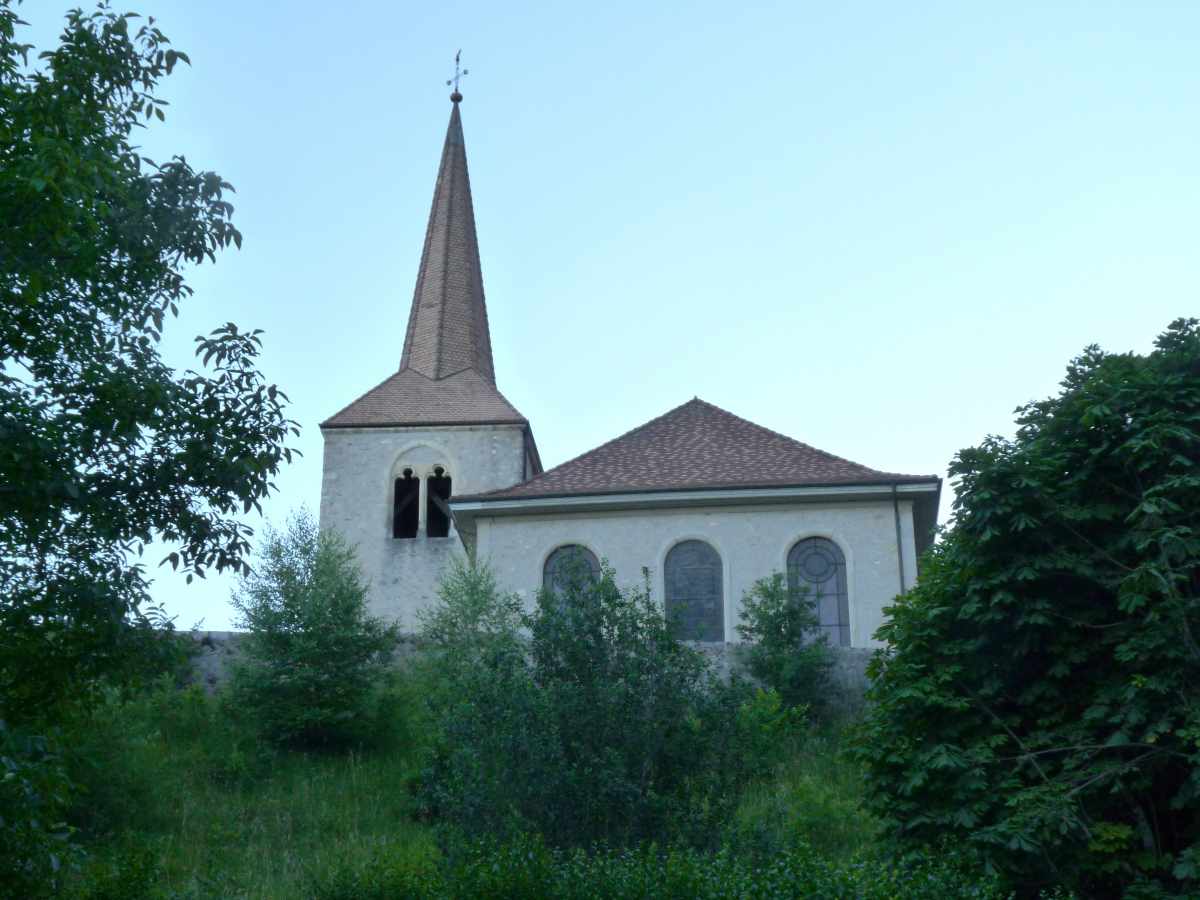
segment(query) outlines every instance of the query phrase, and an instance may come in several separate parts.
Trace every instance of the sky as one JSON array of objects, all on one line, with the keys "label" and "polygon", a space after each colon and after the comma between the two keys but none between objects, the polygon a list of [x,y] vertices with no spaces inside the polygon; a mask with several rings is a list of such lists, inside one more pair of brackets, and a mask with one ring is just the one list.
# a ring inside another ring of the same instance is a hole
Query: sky
[{"label": "sky", "polygon": [[[228,321],[264,329],[263,373],[290,395],[302,458],[280,474],[264,518],[279,525],[294,508],[319,509],[322,445],[318,423],[397,370],[447,116],[455,50],[463,53],[462,111],[499,389],[531,422],[546,467],[565,461],[696,396],[802,441],[880,470],[944,476],[954,454],[991,434],[1012,435],[1014,408],[1055,393],[1068,361],[1088,345],[1143,353],[1173,318],[1200,314],[1200,52],[1200,3],[792,3],[568,4],[142,0],[138,4],[191,59],[161,86],[169,116],[138,137],[151,158],[176,154],[231,181],[244,246],[188,273],[197,294],[168,327],[162,351],[171,364],[189,367],[192,337]],[[230,628],[229,577],[192,584],[159,568],[153,593],[180,627]],[[67,1],[30,0],[20,10],[39,49],[55,39]],[[953,489],[946,483],[940,518],[948,519]]]}]

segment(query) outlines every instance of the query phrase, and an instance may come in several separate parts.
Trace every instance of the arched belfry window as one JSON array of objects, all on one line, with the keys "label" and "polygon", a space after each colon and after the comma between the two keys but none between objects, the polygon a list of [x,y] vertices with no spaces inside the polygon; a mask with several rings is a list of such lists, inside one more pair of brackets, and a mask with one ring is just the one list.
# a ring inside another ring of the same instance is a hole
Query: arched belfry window
[{"label": "arched belfry window", "polygon": [[436,466],[427,480],[426,532],[429,537],[448,537],[451,519],[449,503],[451,492],[451,477],[442,466]]},{"label": "arched belfry window", "polygon": [[798,541],[788,553],[787,564],[789,587],[793,590],[805,590],[807,597],[814,599],[821,627],[827,635],[831,645],[850,646],[848,599],[845,556],[837,544],[826,538],[813,537]]},{"label": "arched belfry window", "polygon": [[671,548],[665,560],[665,611],[681,639],[708,642],[724,642],[723,570],[720,556],[710,544],[699,540],[685,540]]},{"label": "arched belfry window", "polygon": [[543,569],[543,588],[557,592],[562,591],[576,579],[583,578],[599,579],[601,575],[600,563],[594,553],[582,545],[570,544],[558,547],[547,557]]},{"label": "arched belfry window", "polygon": [[394,479],[393,518],[393,538],[415,538],[418,532],[420,479],[416,477],[411,469],[405,469],[400,477]]}]

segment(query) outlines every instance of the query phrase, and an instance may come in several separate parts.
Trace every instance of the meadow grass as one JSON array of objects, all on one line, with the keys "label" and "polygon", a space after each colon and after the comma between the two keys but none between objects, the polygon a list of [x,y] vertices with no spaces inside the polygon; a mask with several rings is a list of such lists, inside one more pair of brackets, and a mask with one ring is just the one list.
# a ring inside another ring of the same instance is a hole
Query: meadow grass
[{"label": "meadow grass", "polygon": [[79,880],[86,896],[134,896],[152,886],[163,895],[206,897],[289,898],[304,896],[313,873],[373,859],[381,853],[412,857],[413,863],[437,857],[431,828],[414,820],[417,808],[409,787],[416,772],[418,750],[400,706],[408,699],[393,690],[384,706],[391,720],[377,746],[329,753],[271,750],[226,705],[195,690],[165,689],[129,703],[114,699],[85,722],[74,723],[73,771],[87,791],[73,821],[90,859]]},{"label": "meadow grass", "polygon": [[766,857],[803,843],[830,858],[844,859],[876,850],[881,839],[880,824],[863,805],[864,776],[860,767],[844,755],[849,722],[836,722],[804,731],[791,739],[773,775],[748,786],[739,805],[726,841],[740,850]]},{"label": "meadow grass", "polygon": [[[228,703],[196,689],[179,690],[170,685],[130,701],[114,697],[93,715],[72,725],[73,772],[87,792],[73,819],[90,860],[76,881],[79,894],[92,900],[140,897],[294,898],[307,896],[333,873],[349,873],[352,884],[383,860],[395,871],[435,873],[440,859],[434,828],[423,821],[412,788],[420,770],[424,733],[420,683],[399,676],[379,698],[371,746],[333,752],[275,750],[263,742]],[[878,827],[862,807],[862,773],[841,754],[845,731],[837,726],[801,732],[791,738],[774,775],[748,787],[723,841],[739,857],[763,862],[806,846],[830,861],[848,860],[873,849]]]}]

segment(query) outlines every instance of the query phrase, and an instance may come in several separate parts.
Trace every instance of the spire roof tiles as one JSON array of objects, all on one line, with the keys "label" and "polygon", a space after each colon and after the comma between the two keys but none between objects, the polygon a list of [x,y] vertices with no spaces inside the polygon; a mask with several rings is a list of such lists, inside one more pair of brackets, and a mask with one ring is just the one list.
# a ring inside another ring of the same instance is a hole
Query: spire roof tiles
[{"label": "spire roof tiles", "polygon": [[462,98],[456,91],[442,154],[400,364],[400,370],[322,423],[322,427],[372,427],[459,424],[527,423],[524,417],[497,391],[459,103]]}]

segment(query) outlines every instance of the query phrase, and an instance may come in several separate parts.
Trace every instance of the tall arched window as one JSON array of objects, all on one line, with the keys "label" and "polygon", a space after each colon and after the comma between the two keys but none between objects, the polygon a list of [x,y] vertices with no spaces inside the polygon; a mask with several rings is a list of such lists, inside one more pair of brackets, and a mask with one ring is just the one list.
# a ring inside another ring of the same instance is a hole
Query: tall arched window
[{"label": "tall arched window", "polygon": [[723,572],[720,556],[712,546],[701,540],[685,540],[671,548],[665,562],[665,610],[669,620],[673,622],[680,639],[709,642],[724,642]]},{"label": "tall arched window", "polygon": [[594,553],[582,545],[570,544],[558,547],[550,553],[545,562],[543,570],[543,588],[557,592],[562,591],[571,584],[573,579],[584,578],[599,580],[601,573],[600,564]]},{"label": "tall arched window", "polygon": [[393,515],[393,538],[416,538],[418,531],[418,526],[420,479],[414,476],[412,469],[405,469],[401,476],[394,480]]},{"label": "tall arched window", "polygon": [[798,541],[788,553],[787,564],[789,587],[793,590],[806,590],[808,598],[814,599],[821,627],[826,633],[831,645],[850,646],[847,580],[845,558],[840,548],[830,540],[819,536]]},{"label": "tall arched window", "polygon": [[442,466],[436,466],[427,480],[426,532],[428,537],[448,537],[451,519],[449,503],[451,492],[451,477]]}]

